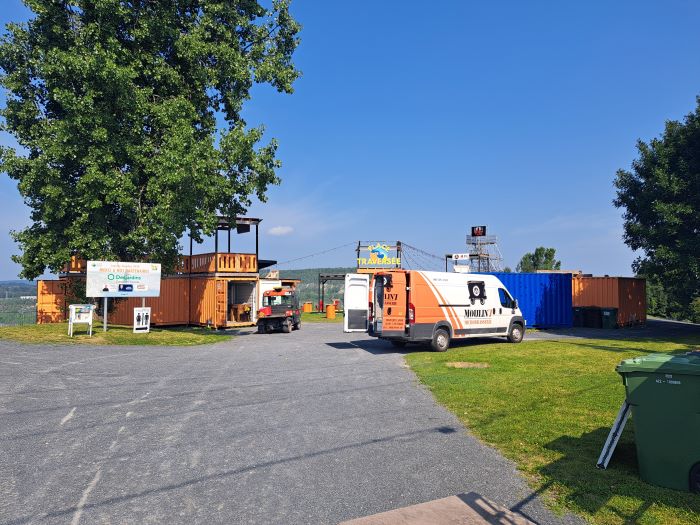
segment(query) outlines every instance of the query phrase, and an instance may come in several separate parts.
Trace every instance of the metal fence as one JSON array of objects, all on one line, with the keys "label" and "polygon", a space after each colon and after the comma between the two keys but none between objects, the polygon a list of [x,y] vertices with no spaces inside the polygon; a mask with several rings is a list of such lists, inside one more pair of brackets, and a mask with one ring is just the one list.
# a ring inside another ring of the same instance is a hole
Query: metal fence
[{"label": "metal fence", "polygon": [[36,299],[8,298],[0,298],[0,326],[8,326],[32,324],[36,323]]}]

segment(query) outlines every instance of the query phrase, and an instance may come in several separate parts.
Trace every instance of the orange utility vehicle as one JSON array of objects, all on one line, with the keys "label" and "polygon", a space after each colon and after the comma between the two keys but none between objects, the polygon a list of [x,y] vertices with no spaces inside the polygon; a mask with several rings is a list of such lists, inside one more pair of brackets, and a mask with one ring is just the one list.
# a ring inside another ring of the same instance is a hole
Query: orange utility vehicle
[{"label": "orange utility vehicle", "polygon": [[292,329],[297,330],[301,328],[301,314],[297,295],[295,289],[284,287],[278,287],[264,292],[262,300],[262,308],[259,310],[257,323],[258,333],[268,333],[274,330],[281,330],[286,333],[290,333]]},{"label": "orange utility vehicle", "polygon": [[[492,275],[404,270],[375,272],[371,283],[369,275],[351,274],[346,275],[345,300],[346,317],[344,328],[346,332],[367,331],[372,336],[388,340],[395,346],[401,347],[410,342],[428,342],[435,351],[447,351],[452,339],[488,336],[501,336],[516,344],[522,341],[525,331],[525,323],[518,304],[498,278]],[[373,289],[371,301],[367,304],[369,289]]]}]

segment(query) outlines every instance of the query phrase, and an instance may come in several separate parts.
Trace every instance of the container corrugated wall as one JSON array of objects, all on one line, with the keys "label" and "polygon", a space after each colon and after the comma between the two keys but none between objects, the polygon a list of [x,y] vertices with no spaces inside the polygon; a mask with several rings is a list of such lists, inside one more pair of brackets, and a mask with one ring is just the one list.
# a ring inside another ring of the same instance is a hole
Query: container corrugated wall
[{"label": "container corrugated wall", "polygon": [[63,280],[39,280],[37,283],[37,316],[36,320],[37,324],[56,323],[66,320],[66,282]]},{"label": "container corrugated wall", "polygon": [[528,327],[553,328],[571,327],[573,323],[572,316],[572,274],[505,273],[497,272],[491,274],[498,277],[518,302]]},{"label": "container corrugated wall", "polygon": [[588,307],[592,306],[606,308],[618,308],[618,326],[625,326],[646,323],[646,281],[642,278],[608,277],[575,277],[572,281],[572,302],[574,307]]},{"label": "container corrugated wall", "polygon": [[[161,281],[160,297],[146,298],[145,305],[151,308],[151,322],[155,325],[180,325],[188,323],[188,309],[189,305],[188,298],[189,294],[187,278],[168,278]],[[109,318],[110,323],[121,325],[133,325],[133,309],[142,305],[142,298],[131,298],[119,301]]]}]

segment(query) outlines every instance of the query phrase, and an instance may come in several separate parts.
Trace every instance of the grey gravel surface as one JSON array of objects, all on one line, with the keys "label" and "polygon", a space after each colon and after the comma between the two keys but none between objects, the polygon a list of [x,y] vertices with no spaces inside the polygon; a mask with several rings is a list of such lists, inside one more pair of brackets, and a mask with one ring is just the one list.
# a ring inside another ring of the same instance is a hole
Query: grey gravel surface
[{"label": "grey gravel surface", "polygon": [[354,334],[343,334],[339,325],[306,324],[297,333],[260,335],[246,332],[206,347],[148,347],[32,346],[0,342],[0,524],[49,523],[281,523],[328,524],[461,493],[475,492],[542,523],[579,523],[578,518],[553,516],[527,487],[511,463],[469,435],[454,416],[439,406],[405,365],[402,356],[385,343]]}]

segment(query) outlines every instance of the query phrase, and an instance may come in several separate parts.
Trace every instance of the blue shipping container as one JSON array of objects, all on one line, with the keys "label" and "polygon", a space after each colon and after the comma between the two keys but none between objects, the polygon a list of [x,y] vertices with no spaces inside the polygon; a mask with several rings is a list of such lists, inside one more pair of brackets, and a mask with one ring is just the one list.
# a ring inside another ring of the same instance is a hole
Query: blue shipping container
[{"label": "blue shipping container", "polygon": [[527,327],[550,328],[557,328],[572,327],[572,274],[538,273],[512,273],[494,272],[490,274],[499,278],[514,298],[518,300],[520,308],[526,321]]}]

